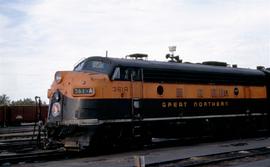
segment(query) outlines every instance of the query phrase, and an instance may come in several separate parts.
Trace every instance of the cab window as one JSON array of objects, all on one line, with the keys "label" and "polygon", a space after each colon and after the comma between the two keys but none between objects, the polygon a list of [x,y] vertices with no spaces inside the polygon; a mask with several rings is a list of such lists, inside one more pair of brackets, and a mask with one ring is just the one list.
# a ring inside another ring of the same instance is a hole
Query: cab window
[{"label": "cab window", "polygon": [[106,63],[102,61],[90,60],[92,61],[84,61],[76,66],[74,69],[74,71],[91,71],[96,72],[109,74],[111,72],[111,68],[110,64]]},{"label": "cab window", "polygon": [[85,62],[86,61],[83,61],[77,65],[74,69],[74,71],[78,71],[82,70],[83,66]]},{"label": "cab window", "polygon": [[142,79],[141,80],[142,76],[141,73],[141,69],[131,68],[120,67],[116,67],[112,76],[112,80],[116,80],[131,81],[141,81]]}]

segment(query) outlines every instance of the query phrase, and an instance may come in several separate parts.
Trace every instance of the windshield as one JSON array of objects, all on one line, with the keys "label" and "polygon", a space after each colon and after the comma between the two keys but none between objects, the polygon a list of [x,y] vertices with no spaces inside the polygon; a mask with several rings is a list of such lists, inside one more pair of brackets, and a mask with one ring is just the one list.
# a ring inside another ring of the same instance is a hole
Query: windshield
[{"label": "windshield", "polygon": [[96,60],[92,60],[88,61],[84,61],[78,64],[74,69],[74,71],[91,71],[104,73],[109,74],[111,70],[111,68],[110,64],[108,64],[102,61]]}]

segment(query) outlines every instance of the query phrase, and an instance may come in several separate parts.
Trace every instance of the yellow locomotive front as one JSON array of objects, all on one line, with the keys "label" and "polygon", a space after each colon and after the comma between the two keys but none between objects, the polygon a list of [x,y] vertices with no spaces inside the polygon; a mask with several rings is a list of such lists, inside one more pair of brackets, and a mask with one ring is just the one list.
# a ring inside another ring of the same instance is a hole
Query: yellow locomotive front
[{"label": "yellow locomotive front", "polygon": [[[140,113],[136,113],[139,104],[138,97],[142,97],[142,90],[141,73],[140,68],[132,69],[134,68],[121,69],[121,74],[119,64],[114,63],[111,58],[97,57],[90,57],[78,64],[73,71],[60,71],[56,72],[52,86],[48,91],[48,97],[50,101],[47,124],[48,137],[53,141],[57,141],[63,144],[65,148],[82,150],[94,144],[95,145],[113,142],[115,138],[130,137],[135,124],[130,124],[134,119],[139,120]],[[130,81],[132,77],[133,83],[132,85]]]},{"label": "yellow locomotive front", "polygon": [[[48,91],[48,97],[50,101],[47,124],[48,136],[54,140],[58,140],[65,145],[65,147],[77,148],[81,149],[90,145],[90,139],[96,128],[100,123],[98,119],[103,116],[96,111],[106,110],[106,106],[99,102],[100,99],[104,99],[105,96],[108,96],[110,82],[109,75],[112,69],[109,62],[105,62],[97,58],[93,60],[86,59],[76,66],[73,71],[60,71],[56,72],[52,86]],[[84,135],[77,136],[80,132]]]}]

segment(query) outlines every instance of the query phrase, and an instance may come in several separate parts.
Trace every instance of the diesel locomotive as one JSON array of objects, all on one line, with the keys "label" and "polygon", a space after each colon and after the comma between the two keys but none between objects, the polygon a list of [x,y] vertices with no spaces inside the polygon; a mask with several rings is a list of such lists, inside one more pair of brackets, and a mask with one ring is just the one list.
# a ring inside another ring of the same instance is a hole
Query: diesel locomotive
[{"label": "diesel locomotive", "polygon": [[48,91],[50,102],[46,126],[49,138],[62,143],[67,149],[76,149],[80,150],[95,147],[96,145],[117,144],[133,141],[140,143],[151,142],[152,137],[177,137],[210,135],[218,135],[226,133],[233,133],[240,134],[260,130],[269,130],[270,94],[270,71],[263,68],[258,69],[234,68],[226,66],[219,66],[204,64],[181,63],[101,57],[89,57],[78,64],[73,71],[59,71],[55,73],[55,77],[51,87]]}]

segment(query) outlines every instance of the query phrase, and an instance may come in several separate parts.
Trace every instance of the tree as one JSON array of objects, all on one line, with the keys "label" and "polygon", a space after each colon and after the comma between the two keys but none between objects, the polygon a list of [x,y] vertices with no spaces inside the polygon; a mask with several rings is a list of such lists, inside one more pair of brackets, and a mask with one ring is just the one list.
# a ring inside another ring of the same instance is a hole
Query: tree
[{"label": "tree", "polygon": [[0,96],[0,105],[9,105],[10,104],[10,100],[9,96],[5,95],[7,94],[3,94],[1,95]]},{"label": "tree", "polygon": [[25,99],[21,99],[16,101],[12,101],[11,104],[12,105],[35,105],[36,104],[35,101],[30,98],[23,98]]},{"label": "tree", "polygon": [[[22,105],[29,105],[33,106],[36,105],[36,101],[30,98],[25,98],[14,101],[11,101],[9,96],[5,95],[7,94],[3,94],[1,95],[0,96],[0,106],[7,105],[15,106],[15,105],[19,106]],[[45,101],[41,101],[41,105],[47,105]]]}]

